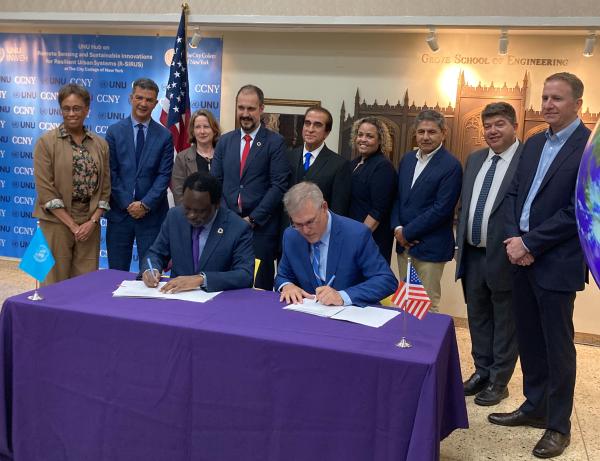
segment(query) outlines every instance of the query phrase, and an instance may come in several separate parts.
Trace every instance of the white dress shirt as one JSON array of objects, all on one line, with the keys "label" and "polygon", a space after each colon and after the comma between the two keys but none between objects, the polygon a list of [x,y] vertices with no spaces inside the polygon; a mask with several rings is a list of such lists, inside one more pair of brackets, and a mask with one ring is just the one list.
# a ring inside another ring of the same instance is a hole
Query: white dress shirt
[{"label": "white dress shirt", "polygon": [[[500,158],[497,162],[492,184],[484,207],[481,231],[481,241],[478,247],[486,247],[488,223],[492,208],[498,194],[500,187],[513,157],[519,145],[519,141],[517,139],[507,150],[499,154]],[[474,184],[469,207],[467,234],[467,242],[472,245],[472,227],[475,210],[485,176],[492,164],[492,157],[497,154],[490,148],[487,157],[477,175]]]},{"label": "white dress shirt", "polygon": [[304,164],[306,156],[306,154],[310,152],[311,156],[310,155],[309,167],[312,166],[316,159],[319,154],[323,148],[325,144],[324,141],[319,147],[312,151],[307,150],[306,146],[304,143],[302,159],[302,164]]},{"label": "white dress shirt", "polygon": [[440,149],[442,146],[442,142],[438,147],[428,154],[423,155],[420,149],[416,152],[417,163],[416,163],[412,181],[411,188],[413,187],[417,179],[423,171],[429,162],[433,157]]}]

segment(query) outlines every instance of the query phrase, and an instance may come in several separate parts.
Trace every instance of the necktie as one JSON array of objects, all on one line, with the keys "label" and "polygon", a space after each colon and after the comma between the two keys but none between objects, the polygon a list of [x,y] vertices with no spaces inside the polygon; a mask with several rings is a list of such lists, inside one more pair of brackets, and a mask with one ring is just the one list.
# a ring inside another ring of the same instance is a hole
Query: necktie
[{"label": "necktie", "polygon": [[199,259],[200,255],[199,242],[199,237],[204,228],[203,225],[199,227],[193,227],[192,236],[192,251],[194,266],[194,274],[197,274],[199,271]]},{"label": "necktie", "polygon": [[305,155],[304,166],[304,170],[306,171],[308,170],[310,166],[311,152],[307,152]]},{"label": "necktie", "polygon": [[240,164],[240,176],[241,178],[244,168],[249,152],[251,144],[252,139],[250,135],[246,134],[243,138],[245,142],[245,143]]},{"label": "necktie", "polygon": [[313,252],[312,253],[312,263],[313,271],[317,279],[318,285],[322,285],[323,281],[320,276],[320,246],[322,243],[320,240],[312,245]]},{"label": "necktie", "polygon": [[140,123],[136,125],[137,129],[138,129],[136,139],[136,147],[135,151],[136,157],[136,165],[139,164],[139,159],[140,161],[142,151],[143,151],[145,141],[144,130],[144,124]]},{"label": "necktie", "polygon": [[484,210],[489,192],[492,184],[498,160],[501,158],[499,154],[492,157],[492,164],[486,173],[477,202],[475,209],[472,226],[472,243],[476,246],[481,243],[481,230]]},{"label": "necktie", "polygon": [[[242,153],[242,157],[240,163],[240,179],[242,176],[244,168],[249,152],[251,144],[252,139],[250,135],[246,134],[243,138],[245,142],[244,148]],[[238,195],[238,207],[241,213],[242,209],[242,204],[241,191]]]}]

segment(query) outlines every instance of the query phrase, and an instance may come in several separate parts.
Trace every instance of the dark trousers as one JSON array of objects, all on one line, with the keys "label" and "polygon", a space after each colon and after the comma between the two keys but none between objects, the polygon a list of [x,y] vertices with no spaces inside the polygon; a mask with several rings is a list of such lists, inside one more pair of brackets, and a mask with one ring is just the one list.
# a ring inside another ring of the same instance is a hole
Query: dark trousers
[{"label": "dark trousers", "polygon": [[106,243],[109,268],[118,270],[129,271],[132,258],[133,243],[136,242],[138,257],[142,259],[156,238],[160,230],[160,224],[149,226],[143,219],[137,220],[128,215],[123,221],[118,222],[108,221],[106,232]]},{"label": "dark trousers", "polygon": [[566,434],[570,432],[570,418],[572,410],[576,373],[576,352],[573,340],[574,336],[573,315],[575,292],[564,292],[547,290],[540,287],[536,282],[533,271],[526,267],[516,269],[513,280],[514,302],[515,317],[523,375],[523,387],[526,400],[521,407],[522,411],[530,415],[545,418],[547,422],[547,428]]},{"label": "dark trousers", "polygon": [[253,245],[255,256],[256,258],[261,260],[259,268],[256,274],[254,287],[262,289],[272,291],[273,287],[275,273],[274,264],[276,257],[279,244],[279,237],[276,235],[272,235],[261,233],[260,230],[255,230],[253,237]]},{"label": "dark trousers", "polygon": [[512,292],[508,290],[496,290],[491,287],[486,275],[486,248],[477,248],[466,244],[464,251],[464,260],[465,268],[463,280],[467,305],[468,320],[472,345],[472,354],[477,374],[496,384],[507,385],[512,376],[518,355],[517,341],[512,306]]}]

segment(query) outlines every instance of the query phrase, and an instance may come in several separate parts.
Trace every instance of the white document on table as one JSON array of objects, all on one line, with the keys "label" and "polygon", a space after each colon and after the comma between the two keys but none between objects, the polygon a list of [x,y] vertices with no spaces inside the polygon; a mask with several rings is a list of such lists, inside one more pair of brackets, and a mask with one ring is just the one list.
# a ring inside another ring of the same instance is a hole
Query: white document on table
[{"label": "white document on table", "polygon": [[346,306],[344,309],[330,317],[331,319],[342,320],[377,328],[383,325],[393,318],[400,314],[400,310],[391,310],[375,307],[368,306],[366,307]]},{"label": "white document on table", "polygon": [[308,298],[304,298],[302,304],[291,304],[282,308],[284,309],[291,310],[305,313],[322,317],[330,317],[334,315],[344,309],[344,306],[327,306],[320,303],[313,299]]},{"label": "white document on table", "polygon": [[164,293],[159,290],[168,282],[159,282],[158,287],[156,288],[147,287],[143,281],[131,280],[125,280],[120,285],[113,293],[113,297],[134,297],[160,299],[172,299],[196,302],[205,302],[212,299],[222,292],[206,292],[200,289],[193,290],[176,293]]}]

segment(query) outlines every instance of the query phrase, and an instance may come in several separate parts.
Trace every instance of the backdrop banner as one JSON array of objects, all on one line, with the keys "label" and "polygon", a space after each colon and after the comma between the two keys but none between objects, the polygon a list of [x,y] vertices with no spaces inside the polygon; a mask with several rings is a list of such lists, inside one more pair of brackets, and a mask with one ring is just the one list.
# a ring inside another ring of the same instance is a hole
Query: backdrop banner
[{"label": "backdrop banner", "polygon": [[[138,77],[150,77],[161,87],[159,99],[164,98],[173,51],[175,35],[166,37],[144,36],[56,35],[44,34],[0,34],[0,256],[21,258],[36,230],[36,220],[31,215],[36,194],[33,173],[33,148],[37,139],[46,131],[56,128],[63,121],[57,98],[59,88],[66,83],[76,83],[86,87],[92,96],[90,111],[86,124],[89,130],[104,137],[108,126],[130,115],[129,97],[132,82]],[[220,114],[221,76],[223,43],[221,38],[203,38],[196,49],[188,46],[188,61],[191,107],[192,111],[202,108],[212,111],[218,119]],[[107,267],[105,243],[105,221],[103,218],[100,267]],[[138,271],[137,253],[133,253],[132,271]],[[159,103],[153,113],[153,119],[159,120],[161,108]]]}]

